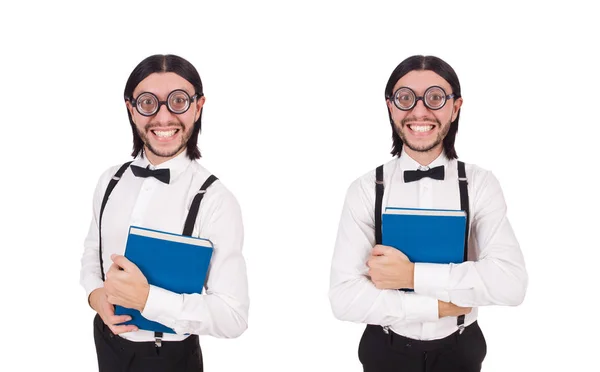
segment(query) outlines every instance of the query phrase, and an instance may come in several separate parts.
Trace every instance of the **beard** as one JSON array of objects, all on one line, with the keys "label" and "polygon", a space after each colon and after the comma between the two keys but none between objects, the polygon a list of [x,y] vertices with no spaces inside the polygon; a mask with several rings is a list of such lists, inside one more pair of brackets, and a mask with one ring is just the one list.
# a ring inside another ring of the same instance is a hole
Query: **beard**
[{"label": "beard", "polygon": [[158,157],[164,157],[169,158],[174,156],[187,146],[187,143],[191,137],[193,130],[193,125],[186,133],[185,127],[182,123],[178,122],[169,122],[168,125],[170,127],[178,127],[178,129],[181,134],[181,142],[176,148],[172,149],[159,150],[152,146],[147,134],[150,130],[160,128],[161,125],[153,123],[148,123],[144,128],[143,132],[136,127],[137,132],[145,146],[148,151],[154,155]]},{"label": "beard", "polygon": [[[441,144],[448,133],[450,128],[451,122],[451,118],[446,125],[442,125],[440,121],[436,118],[433,119],[429,118],[425,118],[418,120],[414,117],[408,117],[400,121],[400,126],[397,125],[395,126],[396,132],[404,144],[410,149],[416,152],[427,152],[432,150],[437,147]],[[412,143],[407,140],[404,130],[410,130],[408,127],[408,123],[415,121],[424,122],[428,122],[439,128],[438,134],[436,138],[432,143],[419,145]]]}]

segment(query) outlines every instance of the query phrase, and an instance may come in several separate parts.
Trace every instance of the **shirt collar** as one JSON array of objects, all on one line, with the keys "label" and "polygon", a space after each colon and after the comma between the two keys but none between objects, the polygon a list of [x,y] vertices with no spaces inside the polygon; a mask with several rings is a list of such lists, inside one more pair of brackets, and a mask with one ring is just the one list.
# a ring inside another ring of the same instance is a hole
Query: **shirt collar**
[{"label": "shirt collar", "polygon": [[134,160],[132,164],[145,168],[149,166],[150,169],[169,169],[171,182],[176,179],[179,175],[185,171],[192,161],[187,155],[187,150],[185,150],[181,153],[175,157],[156,166],[152,165],[148,160],[146,156],[144,156],[145,150],[143,150]]},{"label": "shirt collar", "polygon": [[427,166],[423,166],[416,161],[408,155],[405,151],[405,147],[403,145],[399,161],[399,165],[402,170],[419,170],[417,169],[426,170],[438,166],[442,165],[447,168],[449,161],[445,154],[444,149],[439,156],[429,164]]}]

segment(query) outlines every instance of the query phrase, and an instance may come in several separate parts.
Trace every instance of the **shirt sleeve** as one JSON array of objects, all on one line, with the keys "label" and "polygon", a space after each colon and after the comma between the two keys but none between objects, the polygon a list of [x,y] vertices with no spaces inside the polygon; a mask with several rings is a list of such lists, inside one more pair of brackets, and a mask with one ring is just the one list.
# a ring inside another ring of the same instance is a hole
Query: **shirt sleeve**
[{"label": "shirt sleeve", "polygon": [[81,258],[80,283],[83,287],[86,293],[87,299],[95,289],[103,287],[99,257],[99,228],[98,224],[101,205],[105,190],[108,185],[109,180],[119,167],[112,167],[102,174],[98,181],[93,195],[92,210],[92,216],[87,235],[84,241],[84,250]]},{"label": "shirt sleeve", "polygon": [[201,237],[209,239],[214,247],[204,294],[179,294],[151,285],[146,305],[142,313],[145,318],[159,322],[173,329],[179,334],[211,335],[222,338],[232,338],[240,336],[247,328],[249,304],[246,264],[242,254],[243,236],[243,227],[240,207],[234,196],[217,181],[206,194],[201,204],[199,212]]},{"label": "shirt sleeve", "polygon": [[375,177],[370,178],[364,177],[354,182],[348,190],[341,215],[331,268],[329,297],[334,316],[341,320],[387,326],[391,324],[438,321],[438,303],[437,299],[423,295],[395,290],[385,290],[377,289],[368,276],[367,260],[375,243],[374,221]]},{"label": "shirt sleeve", "polygon": [[471,307],[489,305],[502,305],[517,306],[524,300],[528,282],[528,276],[520,246],[507,217],[507,208],[499,182],[491,172],[487,171],[480,180],[474,179],[475,199],[473,203],[472,221],[470,239],[476,239],[477,253],[477,261],[470,261],[459,264],[435,264],[415,263],[414,286],[415,293],[426,295],[461,306]]}]

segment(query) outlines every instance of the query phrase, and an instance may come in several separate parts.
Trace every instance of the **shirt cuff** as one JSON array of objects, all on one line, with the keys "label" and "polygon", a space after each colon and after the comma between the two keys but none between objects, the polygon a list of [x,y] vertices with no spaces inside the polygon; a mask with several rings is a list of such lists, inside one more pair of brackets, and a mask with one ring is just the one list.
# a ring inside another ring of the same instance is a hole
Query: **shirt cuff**
[{"label": "shirt cuff", "polygon": [[438,307],[438,300],[434,298],[416,295],[412,293],[406,293],[404,300],[405,320],[410,323],[417,322],[433,322],[439,320]]},{"label": "shirt cuff", "polygon": [[158,322],[172,328],[176,320],[179,319],[183,306],[183,295],[172,292],[156,286],[150,285],[148,297],[142,313],[141,313],[144,318]]},{"label": "shirt cuff", "polygon": [[93,291],[99,288],[102,288],[104,285],[103,281],[99,278],[88,278],[83,284],[84,289],[89,303],[89,297]]},{"label": "shirt cuff", "polygon": [[450,298],[448,290],[446,289],[450,274],[450,266],[446,264],[418,263],[415,263],[414,274],[414,292],[423,295],[435,298],[446,302],[450,302]]}]

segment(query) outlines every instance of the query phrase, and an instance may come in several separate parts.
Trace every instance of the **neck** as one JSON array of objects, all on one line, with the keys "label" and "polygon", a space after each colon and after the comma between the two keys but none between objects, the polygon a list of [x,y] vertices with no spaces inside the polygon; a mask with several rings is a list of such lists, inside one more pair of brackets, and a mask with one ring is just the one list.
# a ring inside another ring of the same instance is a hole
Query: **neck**
[{"label": "neck", "polygon": [[411,149],[404,145],[405,153],[408,155],[422,166],[427,166],[432,163],[436,159],[437,159],[442,152],[443,148],[441,145],[437,147],[428,151],[415,151]]}]

